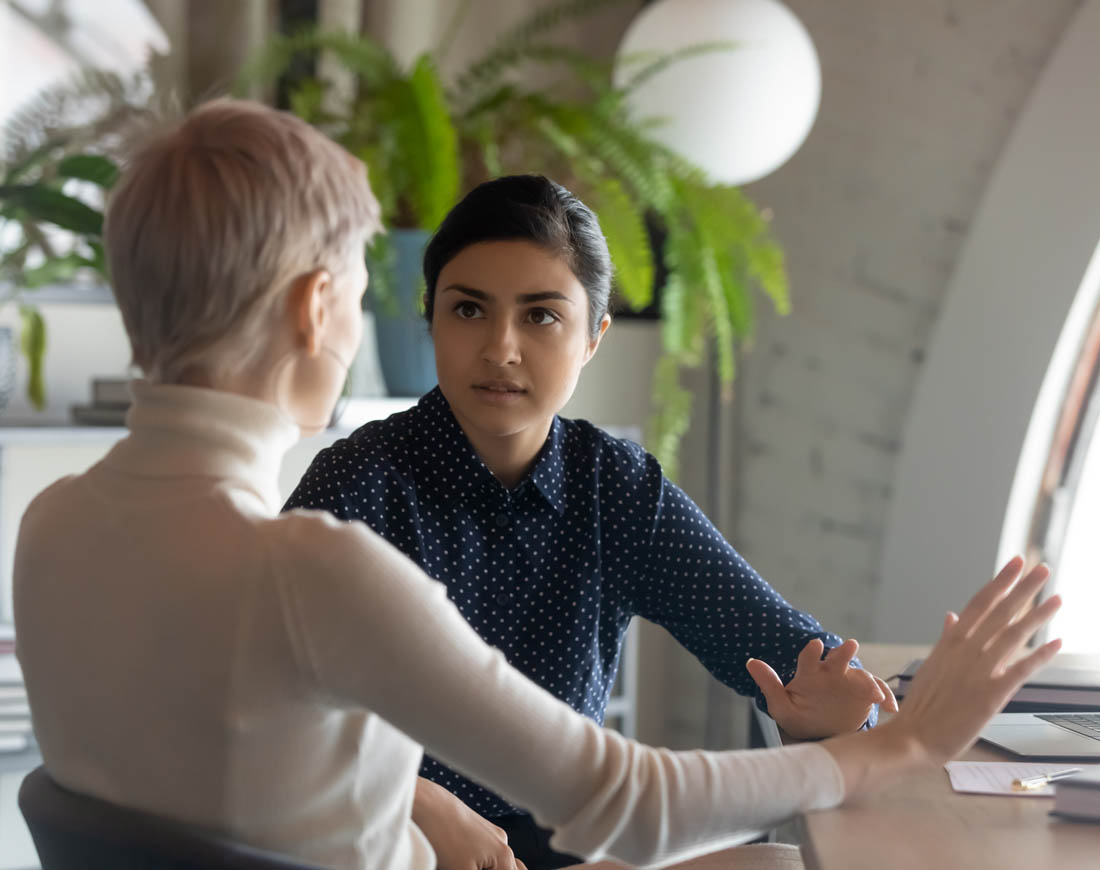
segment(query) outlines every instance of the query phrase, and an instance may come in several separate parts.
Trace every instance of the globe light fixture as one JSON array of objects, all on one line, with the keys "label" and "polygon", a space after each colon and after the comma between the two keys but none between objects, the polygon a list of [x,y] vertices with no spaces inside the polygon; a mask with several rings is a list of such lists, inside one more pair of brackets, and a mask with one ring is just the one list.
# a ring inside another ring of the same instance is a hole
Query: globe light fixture
[{"label": "globe light fixture", "polygon": [[660,119],[651,135],[704,170],[712,182],[742,185],[766,176],[786,162],[799,149],[813,125],[820,99],[821,79],[819,60],[808,32],[794,14],[778,0],[661,0],[645,8],[629,26],[616,55],[615,84],[624,86],[645,62],[657,56],[708,43],[729,42],[732,48],[683,57],[638,85],[629,98],[628,107],[634,117]]}]

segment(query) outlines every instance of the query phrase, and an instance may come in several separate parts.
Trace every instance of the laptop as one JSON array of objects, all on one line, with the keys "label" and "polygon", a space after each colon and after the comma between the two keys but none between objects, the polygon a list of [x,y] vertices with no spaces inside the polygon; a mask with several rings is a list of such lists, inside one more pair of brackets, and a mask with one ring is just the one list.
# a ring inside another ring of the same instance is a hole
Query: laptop
[{"label": "laptop", "polygon": [[1003,713],[995,716],[979,735],[981,739],[1017,755],[1039,760],[1076,760],[1100,762],[1100,712]]}]

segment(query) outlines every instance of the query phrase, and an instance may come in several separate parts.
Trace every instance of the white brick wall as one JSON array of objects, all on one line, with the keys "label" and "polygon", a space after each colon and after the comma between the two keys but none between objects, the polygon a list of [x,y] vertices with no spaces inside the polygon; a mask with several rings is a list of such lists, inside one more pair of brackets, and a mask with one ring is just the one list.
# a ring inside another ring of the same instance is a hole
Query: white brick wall
[{"label": "white brick wall", "polygon": [[795,311],[787,318],[763,317],[753,352],[745,357],[738,386],[737,497],[727,511],[738,519],[729,536],[782,593],[820,617],[833,630],[867,639],[876,637],[870,617],[886,514],[908,404],[944,289],[993,164],[1046,59],[1079,4],[1078,0],[927,0],[916,4],[900,0],[787,0],[812,34],[823,68],[823,99],[818,121],[806,144],[787,166],[748,190],[758,203],[775,210],[775,230],[787,251]]}]

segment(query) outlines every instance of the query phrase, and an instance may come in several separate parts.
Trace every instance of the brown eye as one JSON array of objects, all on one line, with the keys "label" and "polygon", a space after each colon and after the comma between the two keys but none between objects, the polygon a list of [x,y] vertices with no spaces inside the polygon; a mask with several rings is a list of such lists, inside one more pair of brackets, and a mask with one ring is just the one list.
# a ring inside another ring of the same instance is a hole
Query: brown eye
[{"label": "brown eye", "polygon": [[474,319],[478,317],[480,313],[480,307],[475,303],[467,299],[456,304],[453,310],[461,319]]},{"label": "brown eye", "polygon": [[530,311],[528,316],[529,320],[536,325],[550,325],[558,320],[555,314],[548,309],[542,308],[537,308]]}]

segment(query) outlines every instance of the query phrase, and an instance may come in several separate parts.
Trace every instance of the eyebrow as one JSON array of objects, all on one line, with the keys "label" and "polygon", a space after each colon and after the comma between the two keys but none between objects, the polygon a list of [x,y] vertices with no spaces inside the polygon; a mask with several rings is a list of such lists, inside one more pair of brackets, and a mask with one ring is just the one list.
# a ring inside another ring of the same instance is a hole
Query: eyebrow
[{"label": "eyebrow", "polygon": [[[517,298],[521,304],[528,304],[541,301],[556,300],[573,304],[573,300],[564,294],[556,291],[541,291],[532,293],[520,294]],[[487,292],[460,284],[451,284],[444,288],[443,292],[454,290],[480,300],[487,301],[492,298]]]}]

